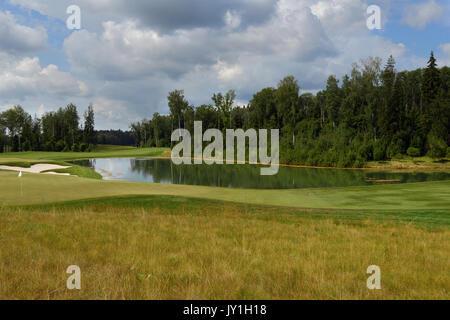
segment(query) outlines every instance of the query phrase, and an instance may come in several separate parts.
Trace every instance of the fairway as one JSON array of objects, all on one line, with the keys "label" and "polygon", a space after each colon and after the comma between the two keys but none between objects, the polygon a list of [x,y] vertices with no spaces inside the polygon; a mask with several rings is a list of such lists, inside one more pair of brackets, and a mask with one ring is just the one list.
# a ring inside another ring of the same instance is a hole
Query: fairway
[{"label": "fairway", "polygon": [[3,204],[33,204],[74,200],[129,195],[170,195],[210,199],[262,205],[270,205],[303,208],[328,209],[361,209],[368,210],[372,209],[393,210],[450,210],[450,181],[446,181],[392,185],[338,188],[299,189],[295,190],[249,190],[195,186],[175,185],[131,182],[120,182],[97,180],[73,177],[44,176],[36,174],[24,174],[21,180],[17,178],[17,173],[1,171],[0,200]]}]

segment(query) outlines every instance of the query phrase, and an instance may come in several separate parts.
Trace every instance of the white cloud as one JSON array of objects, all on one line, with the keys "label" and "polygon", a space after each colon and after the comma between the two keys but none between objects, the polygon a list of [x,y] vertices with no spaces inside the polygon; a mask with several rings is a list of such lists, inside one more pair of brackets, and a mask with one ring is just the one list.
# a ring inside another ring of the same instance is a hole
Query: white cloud
[{"label": "white cloud", "polygon": [[[1,92],[5,75],[0,72],[0,93],[5,92],[11,97],[19,97],[24,94],[31,98],[39,92],[46,96],[25,100],[37,109],[40,104],[44,105],[46,111],[69,102],[84,106],[92,102],[97,114],[97,123],[100,128],[127,128],[130,121],[145,117],[150,118],[154,112],[167,113],[167,92],[174,89],[185,89],[186,98],[195,105],[211,102],[210,98],[215,91],[237,90],[238,100],[245,104],[256,91],[268,86],[275,86],[283,77],[291,74],[295,76],[304,90],[313,91],[323,88],[329,74],[335,74],[339,77],[349,72],[352,63],[369,56],[379,56],[386,59],[392,53],[398,61],[408,51],[405,46],[370,32],[366,27],[366,5],[364,0],[279,0],[273,7],[274,0],[250,0],[204,1],[200,15],[213,17],[194,24],[174,21],[183,15],[179,8],[185,8],[185,0],[174,0],[143,2],[127,2],[133,4],[135,12],[126,8],[126,2],[121,0],[86,1],[79,0],[84,30],[73,32],[64,42],[64,49],[72,71],[82,82],[68,73],[62,72],[54,66],[42,67],[36,58],[20,59],[12,66],[5,67],[13,80],[7,90]],[[66,0],[57,2],[25,0],[9,0],[22,5],[65,20]],[[150,6],[178,8],[166,12],[168,23],[155,24],[144,14],[135,13],[138,8],[147,10]],[[249,7],[254,12],[261,12],[261,18],[249,18]],[[189,17],[200,13],[188,12]],[[272,8],[271,14],[267,14],[267,8]],[[87,87],[95,89],[88,92]],[[198,3],[202,0],[192,0]]]},{"label": "white cloud", "polygon": [[235,12],[228,10],[225,15],[224,19],[227,26],[227,29],[232,30],[238,28],[241,24],[241,17]]},{"label": "white cloud", "polygon": [[0,51],[6,52],[14,54],[19,54],[23,55],[29,53],[45,49],[47,46],[47,32],[42,26],[35,29],[18,24],[13,15],[9,12],[4,12],[0,11]]},{"label": "white cloud", "polygon": [[407,24],[411,27],[421,29],[425,28],[429,23],[436,22],[440,21],[443,16],[445,8],[438,3],[434,0],[429,0],[428,2],[424,2],[419,4],[414,4],[406,7],[403,18],[403,22]]},{"label": "white cloud", "polygon": [[23,99],[29,96],[49,95],[56,96],[63,96],[67,95],[76,96],[84,96],[88,94],[88,88],[84,82],[74,79],[70,74],[60,71],[56,65],[49,65],[43,68],[40,64],[39,58],[36,57],[32,58],[27,57],[23,58],[18,58],[4,53],[0,55],[0,94],[3,99]]},{"label": "white cloud", "polygon": [[450,66],[450,43],[448,43],[440,45],[440,51],[441,51],[438,57],[438,65],[441,67],[445,65],[446,66]]},{"label": "white cloud", "polygon": [[[101,30],[103,21],[111,21],[121,22],[129,19],[136,20],[140,24],[155,29],[164,33],[169,33],[175,30],[186,29],[194,29],[200,27],[208,27],[219,28],[226,25],[226,21],[223,19],[228,11],[239,16],[242,24],[247,25],[261,24],[268,20],[278,0],[188,0],[153,0],[149,1],[135,0],[77,0],[76,3],[81,9],[83,27],[96,31]],[[74,0],[9,0],[11,4],[18,5],[24,8],[36,10],[42,14],[65,20],[67,17],[65,9],[70,5],[74,4]]]}]

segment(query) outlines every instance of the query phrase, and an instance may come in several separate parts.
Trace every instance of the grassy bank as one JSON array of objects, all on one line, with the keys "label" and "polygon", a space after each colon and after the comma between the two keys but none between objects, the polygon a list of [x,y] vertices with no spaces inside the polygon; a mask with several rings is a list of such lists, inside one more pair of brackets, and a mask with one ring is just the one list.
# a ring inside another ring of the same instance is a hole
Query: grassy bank
[{"label": "grassy bank", "polygon": [[433,159],[429,157],[420,157],[414,158],[405,156],[404,159],[395,159],[387,161],[373,161],[367,163],[366,167],[372,169],[378,169],[382,170],[386,169],[405,170],[450,170],[450,159]]},{"label": "grassy bank", "polygon": [[[386,221],[380,223],[369,218],[356,221],[333,219],[332,212],[314,212],[287,208],[251,206],[213,201],[158,196],[76,202],[69,204],[0,209],[0,298],[53,299],[329,299],[450,299],[450,273],[449,266],[450,230],[434,230]],[[68,291],[65,287],[67,266],[75,264],[81,267],[82,273],[82,291]],[[371,291],[366,288],[367,267],[374,264],[379,265],[382,271],[382,291]]]}]

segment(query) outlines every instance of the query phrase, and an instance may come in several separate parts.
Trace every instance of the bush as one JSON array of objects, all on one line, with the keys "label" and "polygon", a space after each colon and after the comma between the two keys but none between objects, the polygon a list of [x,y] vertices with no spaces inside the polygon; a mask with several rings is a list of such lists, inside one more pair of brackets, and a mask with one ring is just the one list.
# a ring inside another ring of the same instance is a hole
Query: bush
[{"label": "bush", "polygon": [[76,142],[73,146],[72,144],[71,151],[74,152],[79,152],[79,146]]},{"label": "bush", "polygon": [[446,157],[449,158],[450,158],[450,147],[448,147],[447,150]]},{"label": "bush", "polygon": [[31,144],[29,140],[27,140],[23,143],[22,148],[22,150],[25,151],[31,151]]},{"label": "bush", "polygon": [[409,147],[411,148],[408,148],[407,152],[408,156],[413,157],[419,157],[421,154],[420,149],[413,147]]},{"label": "bush", "polygon": [[71,149],[71,147],[67,144],[65,144],[63,149],[62,152],[69,152]]},{"label": "bush", "polygon": [[79,148],[80,152],[86,152],[88,148],[88,145],[85,143],[80,143],[80,144]]},{"label": "bush", "polygon": [[386,159],[386,145],[384,141],[380,139],[374,144],[373,153],[373,157],[375,161],[381,161]]},{"label": "bush", "polygon": [[445,141],[434,136],[429,136],[428,141],[430,150],[429,151],[428,155],[433,158],[442,158],[446,156],[448,146],[447,145]]},{"label": "bush", "polygon": [[401,143],[396,142],[392,142],[388,147],[386,151],[386,154],[387,158],[391,159],[395,158],[399,153],[400,155],[402,150],[400,144]]},{"label": "bush", "polygon": [[361,146],[358,150],[358,158],[364,162],[371,160],[374,158],[374,149],[372,144],[370,142],[369,144],[365,144]]},{"label": "bush", "polygon": [[65,146],[65,144],[63,140],[59,140],[56,144],[55,146],[55,150],[53,150],[59,152],[63,151],[63,150]]},{"label": "bush", "polygon": [[365,160],[359,157],[358,157],[354,163],[353,166],[355,168],[363,168],[365,166],[366,162]]}]

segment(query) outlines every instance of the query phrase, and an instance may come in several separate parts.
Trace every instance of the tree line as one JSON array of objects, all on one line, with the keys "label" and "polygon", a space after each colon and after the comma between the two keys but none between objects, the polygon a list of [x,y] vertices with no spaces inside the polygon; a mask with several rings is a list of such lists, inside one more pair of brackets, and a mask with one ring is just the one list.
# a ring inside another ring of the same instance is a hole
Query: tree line
[{"label": "tree line", "polygon": [[211,103],[193,107],[185,97],[183,90],[174,90],[168,94],[169,115],[154,114],[151,120],[145,119],[130,126],[136,147],[171,147],[171,134],[174,129],[185,128],[193,132],[194,121],[202,121],[204,131],[210,128],[227,129],[280,129],[280,155],[282,163],[319,166],[362,167],[368,161],[375,160],[379,161],[408,156],[415,157],[427,155],[436,158],[450,157],[450,134],[450,67],[439,68],[432,52],[428,64],[424,69],[398,72],[395,67],[396,63],[392,55],[384,66],[381,58],[368,58],[353,64],[351,73],[340,81],[333,75],[328,78],[325,89],[314,94],[308,93],[300,94],[299,82],[291,75],[280,81],[277,87],[265,88],[255,94],[247,106],[234,106],[235,92],[231,90],[224,94],[218,92],[212,96]]},{"label": "tree line", "polygon": [[0,152],[44,151],[82,152],[91,150],[95,142],[95,131],[94,127],[95,123],[94,108],[90,105],[83,116],[84,122],[80,124],[80,118],[76,105],[70,104],[64,108],[60,108],[55,112],[47,112],[41,118],[33,117],[29,114],[19,105],[0,113]]}]

